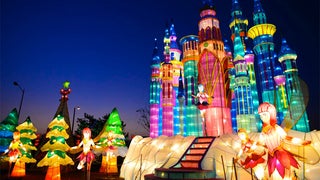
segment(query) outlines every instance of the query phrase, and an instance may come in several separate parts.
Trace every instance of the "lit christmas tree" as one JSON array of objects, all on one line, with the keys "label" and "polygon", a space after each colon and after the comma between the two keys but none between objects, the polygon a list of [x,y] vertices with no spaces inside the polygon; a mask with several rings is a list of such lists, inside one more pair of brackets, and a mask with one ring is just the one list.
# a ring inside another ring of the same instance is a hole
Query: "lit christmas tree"
[{"label": "lit christmas tree", "polygon": [[74,165],[73,161],[66,153],[70,148],[66,141],[69,137],[69,136],[66,131],[69,127],[65,121],[63,116],[59,115],[58,116],[54,118],[48,126],[49,130],[46,135],[47,136],[45,137],[50,139],[46,144],[41,147],[41,151],[48,151],[46,155],[37,165],[39,167],[45,166],[49,166],[46,176],[46,180],[50,179],[51,180],[60,180],[60,165]]},{"label": "lit christmas tree", "polygon": [[27,118],[24,123],[23,123],[16,127],[16,128],[20,133],[20,140],[23,145],[24,149],[20,150],[22,155],[19,159],[19,163],[21,164],[16,163],[12,173],[12,174],[17,171],[16,176],[22,177],[20,176],[25,176],[25,163],[36,163],[36,159],[33,158],[31,151],[33,150],[37,150],[37,149],[32,142],[32,140],[37,138],[36,134],[35,133],[37,130],[31,121],[30,117],[27,117]]},{"label": "lit christmas tree", "polygon": [[122,122],[119,115],[118,111],[115,107],[110,114],[108,119],[105,124],[103,129],[99,135],[93,140],[95,141],[99,141],[97,145],[103,149],[103,154],[100,172],[112,173],[116,173],[118,172],[117,165],[117,156],[119,155],[124,157],[127,151],[127,148],[125,144],[124,137],[122,129]]},{"label": "lit christmas tree", "polygon": [[17,125],[18,125],[18,117],[17,110],[15,107],[9,114],[0,124],[0,153],[3,152],[8,149],[8,148],[13,137],[12,137]]}]

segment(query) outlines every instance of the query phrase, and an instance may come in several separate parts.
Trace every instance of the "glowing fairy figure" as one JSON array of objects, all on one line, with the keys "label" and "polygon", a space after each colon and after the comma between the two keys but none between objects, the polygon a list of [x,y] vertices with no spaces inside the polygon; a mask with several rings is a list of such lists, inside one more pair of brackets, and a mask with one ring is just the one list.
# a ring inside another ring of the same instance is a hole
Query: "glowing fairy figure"
[{"label": "glowing fairy figure", "polygon": [[208,102],[209,95],[208,94],[204,92],[204,87],[201,83],[200,85],[199,83],[198,88],[199,91],[196,96],[192,95],[193,97],[198,99],[198,101],[197,106],[200,111],[202,120],[202,124],[203,134],[206,135],[205,119],[204,116],[205,113],[207,108],[208,108],[209,103]]},{"label": "glowing fairy figure", "polygon": [[90,171],[92,162],[95,157],[93,152],[91,151],[91,147],[95,148],[96,147],[92,139],[91,138],[91,130],[88,128],[84,128],[82,132],[83,132],[83,138],[79,145],[76,147],[74,148],[80,148],[81,146],[83,147],[83,151],[82,152],[78,157],[80,160],[79,165],[78,163],[77,169],[81,170],[86,162],[87,164],[87,171]]},{"label": "glowing fairy figure", "polygon": [[237,156],[236,160],[241,159],[240,163],[245,169],[252,168],[256,176],[259,180],[263,178],[264,176],[264,169],[263,164],[266,160],[262,157],[266,154],[265,147],[261,146],[256,142],[250,139],[248,135],[246,130],[242,128],[241,127],[238,131],[238,137],[240,138],[241,142],[241,148]]},{"label": "glowing fairy figure", "polygon": [[283,128],[276,124],[277,121],[276,116],[276,110],[274,106],[269,103],[265,102],[261,104],[258,109],[258,112],[263,123],[263,126],[259,141],[267,147],[268,151],[268,158],[267,163],[269,174],[274,179],[288,179],[292,178],[294,174],[291,170],[291,166],[296,167],[294,168],[299,168],[299,165],[297,161],[294,157],[293,154],[283,148],[282,143],[287,138],[287,134]]}]

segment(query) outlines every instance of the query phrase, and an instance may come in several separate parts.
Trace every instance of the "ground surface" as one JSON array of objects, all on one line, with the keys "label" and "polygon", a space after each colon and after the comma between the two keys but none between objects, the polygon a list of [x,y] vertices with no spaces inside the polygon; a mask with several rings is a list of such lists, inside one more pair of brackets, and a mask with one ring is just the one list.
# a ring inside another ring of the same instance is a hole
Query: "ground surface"
[{"label": "ground surface", "polygon": [[[66,168],[61,170],[61,180],[102,180],[106,179],[115,180],[123,180],[123,178],[120,178],[118,173],[109,174],[105,173],[100,173],[99,171],[99,167],[93,167],[91,172],[90,173],[90,178],[87,178],[87,174],[86,172],[82,170],[78,170],[71,168]],[[44,168],[32,167],[33,166],[27,167],[26,173],[26,176],[19,178],[8,177],[8,169],[6,165],[5,164],[1,164],[0,169],[0,180],[45,180],[46,170],[48,168]]]}]

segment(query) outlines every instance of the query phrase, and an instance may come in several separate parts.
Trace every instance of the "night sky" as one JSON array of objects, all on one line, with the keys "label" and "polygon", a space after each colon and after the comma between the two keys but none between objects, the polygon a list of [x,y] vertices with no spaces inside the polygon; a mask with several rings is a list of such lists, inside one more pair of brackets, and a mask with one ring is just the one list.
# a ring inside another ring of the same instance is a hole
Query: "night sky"
[{"label": "night sky", "polygon": [[[127,125],[126,130],[132,134],[143,134],[143,129],[136,123],[140,116],[135,110],[148,106],[149,93],[150,65],[155,38],[160,39],[159,48],[162,54],[163,49],[162,42],[166,22],[174,22],[178,38],[191,34],[198,34],[199,9],[203,6],[200,0],[141,0],[133,1],[85,0],[1,0],[1,25],[0,118],[1,122],[13,108],[19,108],[21,96],[21,90],[12,84],[16,80],[25,90],[25,94],[19,122],[20,124],[29,116],[40,134],[46,131],[47,126],[52,119],[59,105],[60,95],[59,91],[65,80],[70,81],[71,92],[68,103],[70,119],[72,119],[73,110],[74,106],[81,106],[80,110],[76,112],[76,118],[82,117],[85,112],[98,118],[110,113],[114,107],[118,108],[121,118]],[[274,37],[276,52],[278,52],[281,38],[285,38],[291,48],[297,52],[298,57],[297,61],[300,76],[309,86],[309,97],[308,113],[310,121],[311,129],[320,129],[319,109],[319,83],[319,4],[318,0],[303,1],[281,0],[262,0],[262,4],[267,16],[267,22],[277,25],[277,31]],[[230,40],[230,31],[228,27],[230,21],[231,0],[215,0],[215,5],[222,32],[223,38]],[[252,27],[253,0],[240,0],[240,4],[245,15],[249,21],[249,26]]]}]

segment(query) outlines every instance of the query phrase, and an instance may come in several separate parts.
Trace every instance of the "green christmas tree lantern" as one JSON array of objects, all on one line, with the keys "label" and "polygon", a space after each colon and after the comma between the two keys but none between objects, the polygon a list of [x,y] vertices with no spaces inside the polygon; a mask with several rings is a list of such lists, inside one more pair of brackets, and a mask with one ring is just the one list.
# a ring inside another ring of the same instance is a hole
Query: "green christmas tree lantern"
[{"label": "green christmas tree lantern", "polygon": [[20,140],[23,145],[24,149],[23,148],[21,152],[22,156],[19,159],[20,164],[17,167],[17,162],[14,168],[13,172],[15,172],[15,168],[18,175],[19,176],[25,176],[26,172],[25,169],[25,163],[36,163],[36,159],[33,158],[31,150],[32,151],[33,150],[37,150],[37,149],[33,144],[32,140],[37,138],[36,134],[37,129],[36,129],[31,121],[30,117],[27,117],[27,118],[23,123],[16,127],[16,130],[20,132]]},{"label": "green christmas tree lantern", "polygon": [[66,131],[69,127],[65,121],[63,116],[59,115],[56,116],[50,123],[48,126],[49,130],[46,135],[46,136],[49,140],[46,144],[41,147],[41,151],[47,151],[47,153],[45,157],[36,165],[39,167],[48,166],[47,174],[46,175],[45,179],[48,180],[59,180],[61,179],[60,174],[60,165],[74,165],[73,161],[66,153],[70,148],[66,141],[69,137],[69,136]]},{"label": "green christmas tree lantern", "polygon": [[16,129],[16,127],[18,124],[18,115],[17,110],[15,107],[9,114],[0,124],[0,153],[5,152],[5,150],[7,150],[13,138],[13,133]]},{"label": "green christmas tree lantern", "polygon": [[122,122],[119,115],[118,111],[115,107],[110,114],[109,117],[106,122],[103,129],[100,133],[94,140],[95,142],[98,141],[97,145],[101,147],[102,150],[103,148],[102,157],[102,161],[100,169],[100,172],[109,173],[116,173],[118,172],[117,163],[117,156],[119,155],[124,157],[126,155],[127,149],[126,145],[124,140],[125,140],[122,129]]}]

